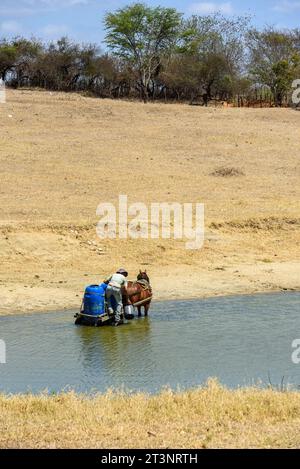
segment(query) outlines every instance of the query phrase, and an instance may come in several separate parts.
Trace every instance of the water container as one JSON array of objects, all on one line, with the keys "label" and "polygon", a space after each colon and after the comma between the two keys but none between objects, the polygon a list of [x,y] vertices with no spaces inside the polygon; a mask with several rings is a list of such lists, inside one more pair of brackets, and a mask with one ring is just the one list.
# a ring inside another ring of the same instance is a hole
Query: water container
[{"label": "water container", "polygon": [[124,308],[124,312],[126,320],[127,319],[133,319],[134,317],[134,307],[131,305],[126,305]]},{"label": "water container", "polygon": [[93,285],[86,287],[83,301],[84,309],[84,314],[95,316],[101,316],[105,314],[105,291],[108,285],[104,284],[99,285]]}]

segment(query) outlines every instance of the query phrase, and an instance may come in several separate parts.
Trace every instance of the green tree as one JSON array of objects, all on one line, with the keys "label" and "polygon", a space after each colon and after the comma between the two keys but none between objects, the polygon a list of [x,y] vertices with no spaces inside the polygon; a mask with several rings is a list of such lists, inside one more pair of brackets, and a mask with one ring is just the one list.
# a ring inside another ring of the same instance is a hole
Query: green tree
[{"label": "green tree", "polygon": [[113,13],[108,13],[105,18],[105,26],[107,33],[105,40],[109,48],[119,57],[132,67],[133,71],[137,73],[138,78],[137,83],[145,102],[149,99],[149,91],[151,82],[158,74],[164,57],[170,54],[178,40],[181,21],[181,14],[172,8],[168,8],[158,7],[152,8],[140,3],[136,4],[122,8]]},{"label": "green tree", "polygon": [[273,95],[276,106],[281,106],[285,97],[291,89],[292,80],[299,65],[300,53],[295,40],[295,35],[290,31],[279,31],[272,28],[267,28],[262,31],[254,30],[249,31],[248,36],[248,45],[250,54],[249,67],[249,72],[252,79],[256,84],[267,85],[270,89]]},{"label": "green tree", "polygon": [[243,66],[243,62],[245,54],[244,39],[246,31],[249,21],[249,17],[240,17],[226,18],[217,13],[217,14],[205,16],[193,16],[185,21],[183,25],[183,32],[179,52],[185,56],[190,56],[194,66],[191,72],[196,80],[196,95],[201,95],[206,106],[213,97],[226,98],[232,93],[233,88],[233,84],[238,78]]},{"label": "green tree", "polygon": [[16,51],[16,55],[14,64],[13,68],[14,72],[13,74],[14,78],[13,82],[15,86],[20,86],[25,83],[29,81],[35,66],[35,64],[38,58],[43,51],[43,45],[38,41],[34,39],[29,40],[22,38],[16,38],[12,40],[12,45]]},{"label": "green tree", "polygon": [[16,46],[12,44],[5,40],[0,41],[0,76],[4,81],[6,78],[6,76],[9,71],[12,71],[17,57],[17,50]]}]

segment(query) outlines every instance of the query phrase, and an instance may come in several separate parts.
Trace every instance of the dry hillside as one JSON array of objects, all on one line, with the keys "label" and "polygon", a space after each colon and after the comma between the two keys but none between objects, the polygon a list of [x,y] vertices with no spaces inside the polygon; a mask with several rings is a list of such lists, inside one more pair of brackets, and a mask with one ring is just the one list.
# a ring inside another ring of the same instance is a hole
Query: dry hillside
[{"label": "dry hillside", "polygon": [[[128,266],[132,278],[140,267],[148,269],[157,298],[202,296],[296,288],[300,287],[300,164],[299,160],[300,114],[290,109],[261,109],[201,108],[187,105],[143,104],[135,102],[100,100],[77,95],[25,90],[21,91],[9,90],[6,105],[0,105],[0,158],[1,162],[0,215],[0,310],[2,314],[16,312],[78,306],[84,285],[97,281],[119,265]],[[119,194],[127,194],[130,202],[203,202],[205,206],[206,239],[204,247],[198,251],[187,251],[183,241],[165,240],[99,240],[94,229],[97,222],[96,209],[100,202],[117,202]]]}]

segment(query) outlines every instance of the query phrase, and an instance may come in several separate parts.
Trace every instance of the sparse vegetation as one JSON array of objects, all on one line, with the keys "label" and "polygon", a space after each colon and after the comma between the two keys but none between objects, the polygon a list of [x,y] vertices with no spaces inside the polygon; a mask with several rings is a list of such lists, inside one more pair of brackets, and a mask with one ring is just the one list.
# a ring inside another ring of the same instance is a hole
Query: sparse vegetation
[{"label": "sparse vegetation", "polygon": [[36,87],[54,91],[79,91],[94,96],[116,98],[139,98],[145,101],[151,100],[178,101],[207,105],[211,102],[256,107],[291,105],[292,81],[300,76],[300,30],[279,30],[267,27],[260,31],[252,27],[249,17],[225,17],[219,14],[186,18],[174,8],[151,7],[141,3],[135,3],[106,14],[104,21],[106,32],[106,45],[111,53],[103,52],[97,44],[77,44],[64,37],[47,45],[36,39],[30,40],[18,37],[10,40],[4,38],[0,40],[0,76],[13,88]]},{"label": "sparse vegetation", "polygon": [[237,168],[229,167],[222,167],[214,170],[211,174],[212,176],[219,177],[230,177],[243,176],[245,175],[243,171]]}]

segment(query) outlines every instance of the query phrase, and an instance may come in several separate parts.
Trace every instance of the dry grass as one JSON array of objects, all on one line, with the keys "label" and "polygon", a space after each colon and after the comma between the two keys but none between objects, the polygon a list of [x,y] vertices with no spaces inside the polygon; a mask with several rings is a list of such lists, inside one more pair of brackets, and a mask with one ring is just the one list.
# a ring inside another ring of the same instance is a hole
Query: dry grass
[{"label": "dry grass", "polygon": [[177,393],[167,390],[156,396],[141,394],[130,395],[109,393],[93,397],[89,397],[70,393],[53,396],[41,395],[37,396],[29,395],[0,396],[0,448],[163,448],[297,448],[300,444],[300,394],[296,392],[279,392],[270,390],[246,389],[230,391],[222,387],[212,380],[203,388]]},{"label": "dry grass", "polygon": [[[182,105],[148,104],[95,99],[72,94],[9,90],[7,104],[0,106],[0,170],[1,174],[0,207],[0,314],[78,306],[83,285],[96,282],[119,265],[126,265],[132,278],[140,267],[148,268],[157,298],[208,296],[219,294],[265,291],[299,287],[300,253],[299,215],[300,211],[299,114],[289,109],[255,109],[207,108]],[[184,242],[171,240],[102,241],[97,238],[95,228],[97,222],[96,207],[101,202],[117,202],[119,194],[127,194],[129,202],[205,202],[206,236],[204,248],[198,251],[186,251]],[[218,168],[225,168],[229,177],[215,177],[211,174]],[[273,273],[262,264],[265,258],[272,260]],[[230,177],[237,170],[245,175]]]},{"label": "dry grass", "polygon": [[[152,202],[157,201],[206,202],[208,221],[227,220],[234,218],[259,218],[263,216],[292,216],[299,213],[299,184],[300,168],[298,154],[299,128],[299,115],[290,109],[228,109],[200,108],[182,105],[148,104],[93,99],[71,94],[30,91],[8,91],[8,103],[0,107],[1,176],[2,180],[1,201],[1,221],[9,223],[67,223],[76,225],[82,222],[97,223],[95,211],[100,201],[116,201],[120,193],[127,193],[130,201]],[[210,174],[217,168],[236,168],[245,173],[246,177],[217,180]]]}]

